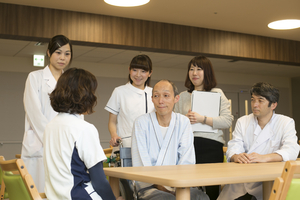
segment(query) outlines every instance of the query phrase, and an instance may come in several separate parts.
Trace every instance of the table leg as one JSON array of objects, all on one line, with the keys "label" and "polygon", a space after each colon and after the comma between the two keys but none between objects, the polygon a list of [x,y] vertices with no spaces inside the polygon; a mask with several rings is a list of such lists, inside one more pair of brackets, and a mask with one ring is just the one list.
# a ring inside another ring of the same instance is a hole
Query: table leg
[{"label": "table leg", "polygon": [[111,177],[109,177],[109,183],[116,198],[120,196],[119,185],[119,178]]},{"label": "table leg", "polygon": [[189,200],[190,198],[190,188],[188,187],[184,188],[176,188],[176,200]]},{"label": "table leg", "polygon": [[270,196],[273,185],[273,182],[275,181],[266,181],[264,182],[263,183],[263,198],[264,200],[268,200]]}]

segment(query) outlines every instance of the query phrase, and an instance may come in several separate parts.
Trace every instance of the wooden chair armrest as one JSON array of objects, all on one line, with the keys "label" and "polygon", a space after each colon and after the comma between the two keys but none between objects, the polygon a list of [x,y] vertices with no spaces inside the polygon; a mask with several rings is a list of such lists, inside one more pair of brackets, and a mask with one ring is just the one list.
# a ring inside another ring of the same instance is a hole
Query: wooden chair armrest
[{"label": "wooden chair armrest", "polygon": [[284,182],[283,178],[279,177],[277,177],[274,182],[271,193],[269,199],[270,200],[279,200],[281,193],[283,188]]}]

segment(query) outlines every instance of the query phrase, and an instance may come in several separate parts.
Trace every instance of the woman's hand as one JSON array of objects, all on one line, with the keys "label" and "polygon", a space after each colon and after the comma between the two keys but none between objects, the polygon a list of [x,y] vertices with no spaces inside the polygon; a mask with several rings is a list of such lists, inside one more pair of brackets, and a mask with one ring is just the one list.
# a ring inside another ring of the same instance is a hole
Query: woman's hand
[{"label": "woman's hand", "polygon": [[122,196],[120,196],[115,200],[124,200]]},{"label": "woman's hand", "polygon": [[111,142],[109,142],[111,146],[115,147],[119,146],[119,143],[116,141],[121,140],[121,137],[117,136],[113,136],[110,141]]},{"label": "woman's hand", "polygon": [[192,112],[190,109],[186,115],[189,119],[191,123],[192,124],[199,123],[203,123],[204,119],[204,116],[201,115],[195,112]]}]

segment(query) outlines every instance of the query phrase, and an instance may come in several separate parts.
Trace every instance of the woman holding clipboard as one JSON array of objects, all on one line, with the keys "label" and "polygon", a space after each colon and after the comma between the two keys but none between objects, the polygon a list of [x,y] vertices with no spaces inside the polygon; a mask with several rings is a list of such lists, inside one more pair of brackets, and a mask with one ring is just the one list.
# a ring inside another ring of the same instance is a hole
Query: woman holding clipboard
[{"label": "woman holding clipboard", "polygon": [[[188,65],[188,69],[185,82],[185,87],[189,90],[180,93],[180,99],[175,105],[174,111],[182,114],[187,116],[190,120],[191,124],[200,123],[205,124],[210,126],[214,129],[218,129],[217,133],[208,132],[194,131],[194,144],[196,156],[196,163],[219,163],[223,162],[223,146],[225,142],[223,138],[223,131],[220,129],[226,129],[230,127],[232,123],[233,117],[230,112],[230,104],[228,100],[221,89],[215,88],[217,84],[212,65],[209,59],[204,56],[196,56],[190,61]],[[216,117],[208,117],[195,112],[191,111],[191,95],[194,90],[199,91],[217,92],[221,94],[220,107],[220,115]],[[211,200],[217,199],[219,192],[219,186],[210,186],[206,188],[206,192]]]}]

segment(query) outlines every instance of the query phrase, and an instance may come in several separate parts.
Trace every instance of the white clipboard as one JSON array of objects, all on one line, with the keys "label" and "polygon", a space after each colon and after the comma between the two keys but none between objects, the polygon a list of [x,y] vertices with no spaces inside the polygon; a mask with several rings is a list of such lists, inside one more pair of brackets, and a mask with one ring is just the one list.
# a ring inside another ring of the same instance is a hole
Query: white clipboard
[{"label": "white clipboard", "polygon": [[[195,91],[192,92],[191,105],[191,109],[193,112],[197,112],[198,114],[209,117],[215,117],[219,116],[220,108],[220,104],[221,94],[216,92]],[[194,123],[196,124],[192,124],[192,127],[193,131],[208,132],[212,132],[217,133],[219,129],[214,129],[210,126],[205,124],[199,123]]]}]

